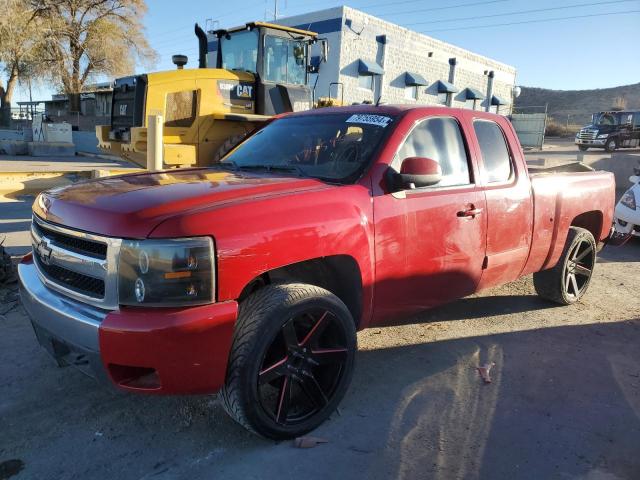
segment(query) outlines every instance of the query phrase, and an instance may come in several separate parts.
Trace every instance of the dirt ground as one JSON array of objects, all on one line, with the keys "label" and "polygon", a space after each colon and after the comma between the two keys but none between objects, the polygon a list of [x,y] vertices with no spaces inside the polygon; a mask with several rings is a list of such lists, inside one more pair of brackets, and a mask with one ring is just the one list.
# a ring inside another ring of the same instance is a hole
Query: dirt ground
[{"label": "dirt ground", "polygon": [[[640,304],[638,298],[640,271],[640,239],[623,246],[602,251],[588,295],[577,306],[559,307],[535,297],[530,277],[422,314],[395,326],[361,332],[353,383],[339,411],[313,434],[329,441],[310,450],[293,449],[291,442],[275,443],[250,435],[226,416],[215,396],[179,397],[140,396],[109,391],[74,369],[58,369],[38,343],[12,288],[0,289],[0,479],[260,479],[269,478],[292,479],[543,479],[632,480],[640,478]],[[27,248],[28,200],[23,203],[0,204],[0,231],[9,232],[12,254]],[[474,367],[493,361],[492,384],[484,385]]]},{"label": "dirt ground", "polygon": [[[74,369],[58,369],[38,344],[20,305],[10,303],[12,291],[2,290],[4,315],[0,319],[0,478],[63,479],[69,478],[122,479],[384,478],[487,479],[640,479],[640,304],[638,300],[638,276],[640,272],[640,240],[629,245],[603,250],[590,290],[581,304],[560,308],[535,297],[530,277],[426,313],[400,325],[361,332],[354,382],[338,413],[314,433],[330,442],[308,450],[294,449],[290,442],[273,443],[250,435],[228,418],[214,396],[175,398],[130,395],[109,391]],[[484,385],[474,367],[495,361],[492,384]]]}]

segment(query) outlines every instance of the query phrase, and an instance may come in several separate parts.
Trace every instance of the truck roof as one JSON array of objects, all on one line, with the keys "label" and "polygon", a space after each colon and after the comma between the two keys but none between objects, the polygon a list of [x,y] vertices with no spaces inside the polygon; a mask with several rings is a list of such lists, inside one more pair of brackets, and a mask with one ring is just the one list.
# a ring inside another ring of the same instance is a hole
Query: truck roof
[{"label": "truck roof", "polygon": [[249,22],[244,25],[239,26],[226,29],[220,29],[213,32],[218,37],[227,33],[239,31],[252,29],[258,27],[262,27],[274,29],[307,36],[316,37],[319,35],[315,32],[299,29],[293,27],[265,22]]},{"label": "truck roof", "polygon": [[[472,110],[461,108],[456,108],[434,105],[387,104],[378,106],[370,104],[362,104],[358,105],[330,107],[314,109],[300,112],[282,114],[282,116],[300,116],[315,115],[325,113],[350,113],[373,114],[399,115],[414,110],[420,110],[426,113],[459,112],[468,112]],[[493,113],[476,110],[472,112],[479,117],[493,118],[504,116]]]}]

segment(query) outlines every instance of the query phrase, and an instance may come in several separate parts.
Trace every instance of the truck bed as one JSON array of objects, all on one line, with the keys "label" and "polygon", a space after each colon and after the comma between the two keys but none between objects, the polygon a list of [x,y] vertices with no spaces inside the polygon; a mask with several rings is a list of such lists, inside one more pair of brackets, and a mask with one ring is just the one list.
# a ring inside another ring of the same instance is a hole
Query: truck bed
[{"label": "truck bed", "polygon": [[[529,168],[534,202],[534,218],[531,251],[523,274],[554,267],[562,252],[570,226],[585,228],[591,231],[597,243],[602,242],[609,234],[612,223],[612,208],[615,202],[615,182],[613,173],[595,170],[576,161],[575,163],[541,169]],[[585,199],[589,199],[589,210],[585,211]]]},{"label": "truck bed", "polygon": [[561,173],[591,172],[595,171],[593,168],[581,162],[572,162],[564,164],[547,167],[542,167],[530,165],[527,165],[528,171],[530,176],[539,175]]}]

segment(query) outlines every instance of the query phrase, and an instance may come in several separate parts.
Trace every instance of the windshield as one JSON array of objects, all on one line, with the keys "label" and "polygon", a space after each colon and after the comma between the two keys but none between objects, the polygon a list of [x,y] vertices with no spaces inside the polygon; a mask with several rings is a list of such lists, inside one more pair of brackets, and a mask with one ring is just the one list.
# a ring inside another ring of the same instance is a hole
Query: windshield
[{"label": "windshield", "polygon": [[222,56],[222,69],[235,70],[245,71],[253,73],[257,73],[258,40],[259,36],[258,30],[244,30],[228,34],[229,35],[220,37],[220,48]]},{"label": "windshield", "polygon": [[222,160],[222,164],[238,169],[250,169],[272,171],[290,171],[295,174],[344,183],[356,180],[368,164],[394,118],[386,115],[358,114],[322,114],[310,116],[286,117],[274,121],[242,143]]},{"label": "windshield", "polygon": [[619,113],[604,112],[600,113],[593,114],[593,125],[598,126],[610,126],[623,125],[628,123],[628,119],[631,115],[627,113]]}]

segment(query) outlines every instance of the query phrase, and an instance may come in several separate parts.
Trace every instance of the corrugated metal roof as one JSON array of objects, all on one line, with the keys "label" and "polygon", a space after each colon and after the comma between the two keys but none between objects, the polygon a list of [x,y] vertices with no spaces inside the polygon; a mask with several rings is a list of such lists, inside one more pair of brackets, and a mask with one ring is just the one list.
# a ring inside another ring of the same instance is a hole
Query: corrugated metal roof
[{"label": "corrugated metal roof", "polygon": [[411,72],[405,72],[405,85],[410,86],[425,86],[429,84],[425,78],[419,74]]},{"label": "corrugated metal roof", "polygon": [[448,82],[442,80],[438,80],[437,83],[437,89],[438,93],[455,93],[459,91],[459,89],[457,88],[452,84]]},{"label": "corrugated metal roof", "polygon": [[371,61],[360,59],[359,61],[358,72],[362,75],[382,75],[385,73],[383,68],[376,63]]}]

